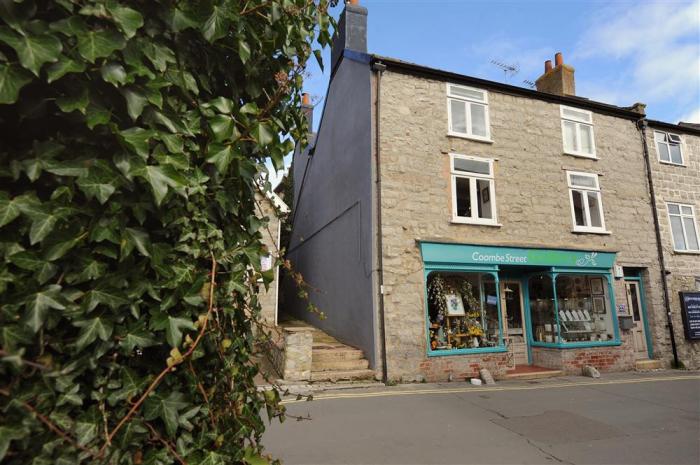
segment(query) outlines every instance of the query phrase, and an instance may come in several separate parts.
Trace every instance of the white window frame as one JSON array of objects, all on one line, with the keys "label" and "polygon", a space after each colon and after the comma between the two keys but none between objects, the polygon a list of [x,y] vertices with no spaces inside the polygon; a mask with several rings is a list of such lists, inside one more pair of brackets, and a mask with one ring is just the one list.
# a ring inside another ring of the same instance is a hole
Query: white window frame
[{"label": "white window frame", "polygon": [[[683,139],[680,134],[654,129],[654,142],[655,148],[657,152],[657,157],[660,163],[672,165],[677,166],[685,166],[685,160],[683,150]],[[672,136],[676,136],[679,140],[678,145],[680,153],[681,159],[681,163],[676,163],[671,160],[670,143],[658,139],[657,134],[665,134],[668,140]],[[661,153],[659,149],[659,144],[663,144],[667,146],[667,150],[669,154],[669,160],[661,160]]]},{"label": "white window frame", "polygon": [[[486,142],[493,142],[491,138],[488,92],[482,89],[450,83],[446,84],[448,127],[448,135],[458,137],[471,139]],[[465,120],[467,132],[463,133],[452,130],[452,122],[451,101],[454,100],[465,103]],[[484,107],[486,136],[476,135],[472,133],[471,105],[479,105]],[[451,93],[451,86],[462,88],[466,90],[483,93],[484,100],[455,95]]]},{"label": "white window frame", "polygon": [[[605,225],[604,210],[602,202],[602,198],[599,181],[599,175],[591,173],[572,171],[566,171],[572,222],[574,232],[596,233],[609,234]],[[582,195],[586,224],[591,225],[591,216],[590,207],[588,201],[588,192],[596,192],[598,203],[600,207],[601,227],[587,226],[581,226],[576,223],[576,219],[573,196],[573,191],[580,191],[585,195]],[[595,179],[596,188],[573,185],[571,179],[572,175],[580,176]]]},{"label": "white window frame", "polygon": [[[450,153],[450,162],[452,209],[452,223],[483,225],[500,226],[497,221],[497,207],[495,191],[494,166],[494,159],[483,158],[454,153]],[[457,211],[457,178],[469,179],[471,208],[472,217],[458,216]],[[477,180],[485,180],[489,181],[489,194],[492,205],[492,218],[478,218],[478,211]],[[489,164],[489,174],[470,173],[454,170],[454,159],[472,160]]]},{"label": "white window frame", "polygon": [[[688,249],[689,242],[685,225],[682,218],[691,218],[695,228],[696,240],[700,247],[700,234],[698,231],[698,224],[696,219],[695,210],[693,205],[674,202],[666,202],[668,220],[669,224],[670,237],[674,252],[687,253],[700,253],[700,249]],[[675,242],[673,235],[673,227],[671,221],[671,216],[677,216],[681,218],[681,224],[684,241],[687,249],[676,249]],[[670,212],[669,205],[674,205],[679,207],[679,214],[673,214]],[[683,207],[689,207],[691,210],[691,214],[689,215],[683,213]]]},{"label": "white window frame", "polygon": [[[595,134],[593,122],[593,115],[591,111],[581,109],[564,105],[560,105],[560,111],[562,135],[563,150],[565,154],[593,159],[597,159],[597,155],[595,139]],[[565,122],[571,122],[575,124],[576,140],[579,146],[576,149],[572,150],[567,149],[565,135]],[[586,126],[590,127],[591,135],[592,152],[590,153],[584,152],[580,150],[581,138],[581,126]],[[587,114],[589,119],[577,118],[572,116],[564,115],[565,109]]]}]

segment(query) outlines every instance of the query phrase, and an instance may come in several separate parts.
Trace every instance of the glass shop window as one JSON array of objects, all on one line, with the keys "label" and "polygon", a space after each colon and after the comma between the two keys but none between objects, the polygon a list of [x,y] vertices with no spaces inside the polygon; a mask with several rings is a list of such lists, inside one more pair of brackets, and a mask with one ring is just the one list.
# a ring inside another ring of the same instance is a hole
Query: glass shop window
[{"label": "glass shop window", "polygon": [[558,328],[556,322],[554,303],[554,297],[552,279],[550,275],[545,274],[532,277],[529,281],[529,289],[531,320],[534,341],[539,342],[553,343],[557,342]]},{"label": "glass shop window", "polygon": [[613,316],[608,289],[608,282],[606,276],[596,275],[569,275],[563,274],[556,277],[556,292],[561,338],[561,343],[578,342],[595,342],[610,341],[614,339]]},{"label": "glass shop window", "polygon": [[498,292],[496,282],[492,275],[483,273],[434,272],[429,275],[427,283],[430,350],[434,351],[496,347],[500,345],[501,336],[498,312]]}]

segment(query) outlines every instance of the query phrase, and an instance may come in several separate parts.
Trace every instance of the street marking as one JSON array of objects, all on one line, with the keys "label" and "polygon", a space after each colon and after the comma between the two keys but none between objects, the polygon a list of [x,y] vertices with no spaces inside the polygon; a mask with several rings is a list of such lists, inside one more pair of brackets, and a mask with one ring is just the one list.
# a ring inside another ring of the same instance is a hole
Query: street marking
[{"label": "street marking", "polygon": [[[584,386],[593,386],[627,384],[666,381],[691,380],[700,380],[700,375],[687,375],[689,376],[659,377],[630,379],[602,381],[589,381],[570,383],[547,384],[534,386],[476,387],[470,387],[439,389],[364,392],[331,394],[325,395],[313,396],[313,400],[324,400],[395,396],[462,393],[509,391],[536,390],[554,388],[566,388]],[[289,399],[281,401],[281,404],[291,404],[295,403],[306,402],[306,400]]]}]

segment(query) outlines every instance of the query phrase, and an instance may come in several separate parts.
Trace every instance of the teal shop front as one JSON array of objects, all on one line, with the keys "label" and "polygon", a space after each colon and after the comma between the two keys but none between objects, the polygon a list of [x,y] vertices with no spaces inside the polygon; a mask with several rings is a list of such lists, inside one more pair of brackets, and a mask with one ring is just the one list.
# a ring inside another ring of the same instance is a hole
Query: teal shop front
[{"label": "teal shop front", "polygon": [[532,248],[498,247],[481,245],[427,242],[419,242],[424,268],[427,357],[457,357],[467,355],[473,359],[481,354],[491,360],[499,353],[504,361],[504,369],[513,369],[520,365],[536,364],[553,368],[574,369],[567,365],[591,357],[613,363],[615,358],[614,350],[621,344],[615,309],[612,270],[616,253],[605,252]]}]

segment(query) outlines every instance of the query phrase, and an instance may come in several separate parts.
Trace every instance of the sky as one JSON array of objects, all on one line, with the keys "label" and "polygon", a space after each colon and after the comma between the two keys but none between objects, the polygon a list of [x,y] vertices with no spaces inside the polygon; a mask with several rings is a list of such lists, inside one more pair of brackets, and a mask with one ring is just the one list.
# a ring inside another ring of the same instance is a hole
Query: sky
[{"label": "sky", "polygon": [[[368,10],[368,52],[400,59],[431,67],[528,88],[525,80],[533,82],[542,74],[545,60],[554,59],[555,52],[563,52],[564,62],[575,68],[576,92],[578,96],[621,106],[643,101],[649,118],[674,123],[681,121],[700,123],[700,0],[632,1],[628,0],[584,1],[565,0],[513,1],[499,0],[483,1],[461,0],[359,0]],[[322,72],[313,59],[309,63],[305,86],[315,105],[314,121],[315,127],[320,120],[330,73],[328,67]],[[493,60],[519,68],[515,75],[506,75],[498,66],[491,64]],[[330,11],[337,20],[344,5],[342,1]],[[324,51],[324,63],[331,62],[328,49]]]}]

